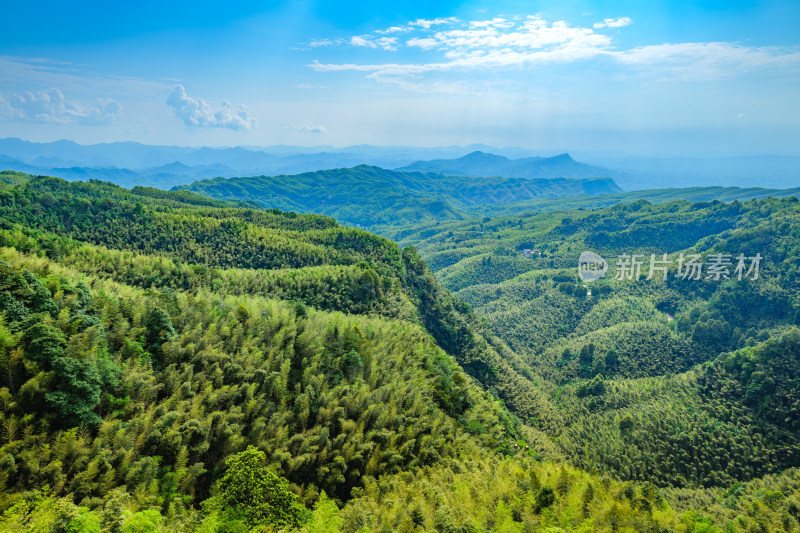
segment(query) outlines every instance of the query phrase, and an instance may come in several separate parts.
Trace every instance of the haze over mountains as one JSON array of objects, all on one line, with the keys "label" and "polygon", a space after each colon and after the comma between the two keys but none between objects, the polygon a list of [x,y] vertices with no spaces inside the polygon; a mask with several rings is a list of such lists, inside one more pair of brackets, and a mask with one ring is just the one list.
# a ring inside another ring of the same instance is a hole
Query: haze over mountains
[{"label": "haze over mountains", "polygon": [[48,143],[34,143],[13,138],[0,139],[0,168],[24,172],[55,176],[70,180],[104,179],[125,186],[145,184],[165,188],[207,178],[264,175],[284,175],[336,168],[352,167],[364,164],[390,169],[407,165],[423,159],[454,158],[478,150],[489,150],[512,157],[528,156],[529,152],[515,147],[502,149],[484,145],[456,146],[429,148],[407,147],[383,147],[362,145],[340,148],[329,146],[303,147],[297,146],[243,147],[188,147],[144,145],[132,142],[119,142],[90,145],[82,145],[65,140]]},{"label": "haze over mountains", "polygon": [[608,176],[610,172],[606,169],[577,162],[567,153],[551,157],[530,157],[518,159],[510,159],[504,156],[479,151],[475,151],[457,159],[442,159],[427,161],[418,161],[396,170],[410,171],[433,172],[450,175],[476,177],[499,176],[522,178],[544,178],[555,177],[588,178],[593,177]]},{"label": "haze over mountains", "polygon": [[570,154],[510,147],[500,148],[481,144],[424,148],[417,147],[360,145],[338,148],[332,146],[206,147],[161,146],[124,142],[82,145],[66,140],[47,143],[34,143],[14,138],[0,139],[0,168],[73,180],[103,179],[125,186],[146,185],[167,188],[209,178],[269,175],[274,176],[367,165],[399,170],[410,170],[476,177],[501,176],[511,178],[584,178],[609,177],[623,190],[661,189],[667,187],[721,186],[788,188],[800,186],[800,157],[783,155],[693,158],[667,157],[624,157],[612,154],[586,153]]}]

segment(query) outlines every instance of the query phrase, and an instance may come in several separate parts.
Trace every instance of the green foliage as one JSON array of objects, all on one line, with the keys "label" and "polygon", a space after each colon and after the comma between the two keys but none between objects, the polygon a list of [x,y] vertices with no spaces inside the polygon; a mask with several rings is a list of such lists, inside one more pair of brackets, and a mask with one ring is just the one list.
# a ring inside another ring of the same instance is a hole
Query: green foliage
[{"label": "green foliage", "polygon": [[176,334],[171,318],[162,308],[155,308],[150,310],[145,320],[145,348],[159,360],[161,357],[161,350],[164,343],[174,338]]},{"label": "green foliage", "polygon": [[52,366],[56,382],[53,386],[53,392],[46,393],[46,399],[51,409],[58,415],[60,423],[68,427],[81,424],[96,426],[100,424],[101,418],[94,412],[100,401],[101,391],[103,383],[99,372],[94,364],[90,361],[62,357],[52,362]]},{"label": "green foliage", "polygon": [[278,528],[285,527],[296,527],[300,525],[304,507],[299,502],[297,496],[288,490],[288,481],[276,475],[267,467],[265,454],[250,445],[246,450],[232,457],[226,461],[227,468],[218,485],[218,496],[222,505],[242,514],[250,527],[264,525]]},{"label": "green foliage", "polygon": [[602,395],[606,390],[602,374],[598,374],[588,381],[580,384],[577,389],[576,393],[578,397],[595,396]]},{"label": "green foliage", "polygon": [[122,527],[122,533],[156,533],[162,530],[163,518],[161,514],[156,509],[147,509],[135,513],[125,520]]},{"label": "green foliage", "polygon": [[23,339],[23,346],[27,357],[49,369],[54,364],[63,357],[65,353],[64,349],[66,341],[62,332],[58,328],[46,323],[40,322],[37,317],[32,317],[32,320],[25,322],[34,322],[24,330]]},{"label": "green foliage", "polygon": [[340,533],[343,524],[343,520],[339,513],[339,509],[334,501],[327,497],[324,491],[320,495],[319,499],[315,504],[308,522],[304,524],[300,531],[304,533]]},{"label": "green foliage", "polygon": [[463,218],[465,212],[464,207],[480,207],[549,196],[567,196],[583,194],[589,189],[611,192],[619,189],[609,180],[500,178],[471,178],[430,173],[393,171],[366,165],[361,165],[353,168],[334,169],[289,176],[208,179],[175,188],[195,191],[212,197],[250,201],[263,207],[324,214],[348,223],[361,225],[394,224],[399,220],[414,222]]}]

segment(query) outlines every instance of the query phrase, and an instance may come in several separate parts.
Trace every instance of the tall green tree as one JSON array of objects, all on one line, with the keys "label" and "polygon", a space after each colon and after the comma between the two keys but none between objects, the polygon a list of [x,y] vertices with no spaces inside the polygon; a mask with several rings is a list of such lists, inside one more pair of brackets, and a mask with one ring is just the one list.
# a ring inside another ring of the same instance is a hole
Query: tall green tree
[{"label": "tall green tree", "polygon": [[305,508],[299,501],[296,495],[289,490],[287,480],[278,476],[267,467],[265,454],[253,446],[249,446],[246,450],[235,455],[227,461],[227,470],[219,482],[218,493],[221,504],[244,516],[249,526],[299,527]]}]

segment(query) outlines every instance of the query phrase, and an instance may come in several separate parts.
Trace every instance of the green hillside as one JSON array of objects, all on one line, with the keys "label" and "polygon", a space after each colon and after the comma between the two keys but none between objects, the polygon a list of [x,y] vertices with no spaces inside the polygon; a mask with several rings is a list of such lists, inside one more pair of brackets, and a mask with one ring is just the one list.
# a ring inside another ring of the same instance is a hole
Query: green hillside
[{"label": "green hillside", "polygon": [[[800,442],[797,436],[797,360],[800,318],[799,250],[796,237],[800,228],[800,202],[795,197],[729,203],[639,202],[594,210],[564,211],[424,225],[405,232],[404,244],[414,243],[441,282],[467,303],[521,359],[524,376],[541,387],[542,394],[522,418],[554,438],[567,459],[584,468],[673,488],[725,487],[800,465]],[[728,279],[681,279],[676,274],[679,253],[699,253],[706,263],[716,254],[763,256],[758,279],[738,279],[731,264]],[[607,277],[587,284],[578,278],[578,257],[583,250],[594,250],[609,261]],[[616,279],[618,256],[628,253],[644,257],[640,280]],[[660,271],[648,281],[651,253],[660,259],[667,252],[671,263],[665,282]],[[530,259],[521,256],[524,249],[538,250]]]},{"label": "green hillside", "polygon": [[[691,357],[715,362],[674,377],[604,378],[583,378],[582,369],[556,368],[529,359],[529,348],[510,349],[479,316],[440,285],[414,250],[321,216],[255,209],[182,191],[128,190],[103,182],[70,183],[54,178],[24,176],[0,187],[0,463],[0,531],[293,531],[715,531],[797,527],[799,478],[796,470],[783,470],[796,460],[796,446],[769,428],[795,429],[795,367],[776,354],[797,353],[798,335],[787,318],[773,317],[756,329],[777,332],[764,342],[745,340],[743,348],[715,361],[711,355]],[[659,399],[672,401],[668,414],[685,425],[686,439],[704,435],[699,428],[715,427],[715,445],[731,439],[729,469],[698,445],[699,467],[664,454],[685,442],[665,425],[648,440],[646,429],[664,406]],[[760,204],[761,213],[791,215],[794,206]],[[682,349],[680,328],[667,334]],[[643,365],[638,374],[662,376]],[[745,402],[734,402],[739,390],[747,391]],[[642,303],[642,320],[653,313]],[[596,331],[587,317],[586,335]],[[619,364],[629,356],[620,346]]]}]

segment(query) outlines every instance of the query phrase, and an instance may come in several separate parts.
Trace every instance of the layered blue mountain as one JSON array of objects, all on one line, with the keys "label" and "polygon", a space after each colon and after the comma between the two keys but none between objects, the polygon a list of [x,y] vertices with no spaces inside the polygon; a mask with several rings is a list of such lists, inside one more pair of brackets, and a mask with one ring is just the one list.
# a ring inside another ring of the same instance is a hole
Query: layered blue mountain
[{"label": "layered blue mountain", "polygon": [[207,178],[270,175],[289,175],[335,168],[353,167],[364,164],[384,168],[476,177],[491,176],[541,178],[575,178],[608,177],[626,191],[673,187],[720,186],[790,188],[800,186],[800,157],[791,155],[756,155],[732,157],[635,157],[593,152],[577,152],[577,161],[565,153],[509,147],[501,148],[480,144],[464,146],[422,147],[357,145],[348,147],[279,145],[275,146],[199,147],[158,146],[129,142],[119,142],[85,145],[65,140],[47,143],[35,143],[14,138],[0,139],[0,168],[33,174],[55,176],[70,180],[103,179],[125,186],[146,185],[166,188]]}]

